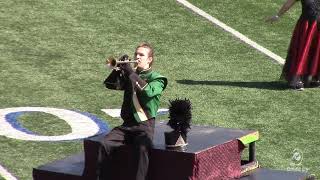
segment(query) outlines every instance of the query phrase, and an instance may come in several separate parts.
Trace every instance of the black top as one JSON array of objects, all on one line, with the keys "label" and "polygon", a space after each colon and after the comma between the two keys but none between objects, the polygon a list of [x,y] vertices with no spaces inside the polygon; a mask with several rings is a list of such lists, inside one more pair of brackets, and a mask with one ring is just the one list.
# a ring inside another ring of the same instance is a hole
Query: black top
[{"label": "black top", "polygon": [[320,13],[320,0],[301,0],[302,8],[302,12],[301,17],[305,18],[309,20],[316,20],[318,17]]}]

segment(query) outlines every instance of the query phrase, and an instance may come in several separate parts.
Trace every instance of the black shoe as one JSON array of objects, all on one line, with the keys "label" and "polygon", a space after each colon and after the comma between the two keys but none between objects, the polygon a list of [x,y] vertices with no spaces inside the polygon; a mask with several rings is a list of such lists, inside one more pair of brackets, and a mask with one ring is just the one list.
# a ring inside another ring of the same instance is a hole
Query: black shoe
[{"label": "black shoe", "polygon": [[292,88],[293,90],[302,91],[304,90],[304,86],[303,82],[299,81],[301,82],[297,82]]},{"label": "black shoe", "polygon": [[307,178],[307,180],[316,180],[315,177],[315,175],[311,174],[313,175],[309,175]]},{"label": "black shoe", "polygon": [[320,87],[320,80],[315,80],[317,81],[311,81],[310,86],[311,87]]}]

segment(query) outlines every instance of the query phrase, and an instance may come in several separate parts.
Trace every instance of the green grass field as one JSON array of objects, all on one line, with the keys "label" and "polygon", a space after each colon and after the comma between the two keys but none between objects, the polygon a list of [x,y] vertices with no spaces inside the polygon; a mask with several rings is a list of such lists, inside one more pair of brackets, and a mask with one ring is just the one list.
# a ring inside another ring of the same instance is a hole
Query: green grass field
[{"label": "green grass field", "polygon": [[[154,68],[169,79],[169,84],[162,98],[162,108],[167,108],[169,100],[177,98],[189,98],[193,105],[193,124],[259,130],[261,137],[257,144],[257,157],[262,167],[285,170],[291,168],[293,151],[298,148],[303,154],[302,168],[320,178],[320,155],[319,126],[320,89],[308,89],[302,92],[298,92],[287,89],[285,82],[279,81],[282,66],[273,62],[269,58],[223,31],[201,17],[186,9],[173,0],[128,1],[124,0],[95,0],[91,1],[77,0],[64,1],[60,0],[1,0],[0,8],[0,108],[23,107],[51,107],[89,112],[104,120],[112,127],[121,123],[119,119],[110,117],[100,110],[104,108],[121,108],[122,93],[106,90],[101,82],[111,72],[104,67],[105,57],[127,53],[132,57],[135,47],[142,41],[147,41],[154,45],[156,53]],[[285,58],[292,30],[300,12],[299,3],[277,23],[271,25],[264,22],[265,18],[276,13],[282,2],[274,0],[261,1],[245,0],[189,0],[193,4],[277,54]],[[18,179],[32,179],[32,168],[57,159],[82,151],[82,143],[78,141],[56,142],[38,142],[17,140],[0,135],[0,164]],[[20,117],[19,122],[29,130],[46,135],[56,135],[68,133],[70,129],[65,122],[53,116],[42,113],[30,113]],[[159,119],[165,120],[166,116]]]}]

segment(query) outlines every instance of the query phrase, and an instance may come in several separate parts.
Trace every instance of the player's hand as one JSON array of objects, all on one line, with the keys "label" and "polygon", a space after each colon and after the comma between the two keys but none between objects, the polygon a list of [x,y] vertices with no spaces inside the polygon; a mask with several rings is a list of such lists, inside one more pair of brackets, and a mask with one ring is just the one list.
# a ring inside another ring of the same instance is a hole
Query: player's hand
[{"label": "player's hand", "polygon": [[123,63],[125,64],[121,64],[120,63],[119,68],[124,71],[127,75],[129,75],[134,72],[130,64],[131,63]]}]

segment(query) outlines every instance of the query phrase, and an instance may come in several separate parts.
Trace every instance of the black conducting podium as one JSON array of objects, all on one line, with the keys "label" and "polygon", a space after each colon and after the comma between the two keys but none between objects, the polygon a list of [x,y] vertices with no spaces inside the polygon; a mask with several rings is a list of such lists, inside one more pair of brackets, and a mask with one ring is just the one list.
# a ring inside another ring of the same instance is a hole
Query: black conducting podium
[{"label": "black conducting podium", "polygon": [[[154,140],[154,147],[150,153],[149,180],[225,180],[229,179],[252,180],[312,180],[308,173],[300,172],[271,170],[259,167],[258,163],[255,157],[255,143],[259,137],[259,133],[256,131],[204,126],[193,126],[188,134],[188,145],[182,149],[166,149],[164,141],[164,132],[171,130],[164,122],[157,122]],[[96,179],[97,162],[98,149],[100,145],[99,141],[104,135],[99,135],[84,140],[84,152],[34,168],[33,175],[34,180],[62,180],[66,179],[71,180],[92,180]],[[113,160],[111,169],[110,180],[129,180],[134,179],[135,173],[132,152],[129,146],[122,146],[116,153]],[[241,159],[242,152],[245,148],[249,149],[248,159]]]}]

